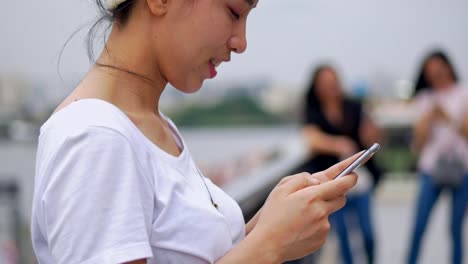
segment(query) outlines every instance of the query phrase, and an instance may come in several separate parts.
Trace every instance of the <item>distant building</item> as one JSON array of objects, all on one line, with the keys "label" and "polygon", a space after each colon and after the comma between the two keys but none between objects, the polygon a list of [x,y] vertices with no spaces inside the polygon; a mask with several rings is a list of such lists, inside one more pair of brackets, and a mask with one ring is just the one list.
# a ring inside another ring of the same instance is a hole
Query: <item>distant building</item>
[{"label": "distant building", "polygon": [[301,90],[284,83],[277,82],[273,82],[268,88],[263,90],[261,96],[261,103],[263,108],[268,111],[275,114],[282,114],[296,112],[300,108],[302,94]]},{"label": "distant building", "polygon": [[20,76],[0,76],[0,121],[4,122],[18,117],[18,116],[28,100],[32,95],[32,88],[29,81],[25,77],[21,78]]}]

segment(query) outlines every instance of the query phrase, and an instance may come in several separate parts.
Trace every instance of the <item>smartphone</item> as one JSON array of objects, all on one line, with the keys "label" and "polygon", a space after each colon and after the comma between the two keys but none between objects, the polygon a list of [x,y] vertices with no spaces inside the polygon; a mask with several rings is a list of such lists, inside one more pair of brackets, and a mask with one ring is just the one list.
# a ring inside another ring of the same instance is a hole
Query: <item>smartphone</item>
[{"label": "smartphone", "polygon": [[349,165],[339,174],[334,178],[336,179],[340,178],[349,174],[359,167],[365,163],[380,149],[380,145],[376,143],[375,143],[370,147],[355,160]]}]

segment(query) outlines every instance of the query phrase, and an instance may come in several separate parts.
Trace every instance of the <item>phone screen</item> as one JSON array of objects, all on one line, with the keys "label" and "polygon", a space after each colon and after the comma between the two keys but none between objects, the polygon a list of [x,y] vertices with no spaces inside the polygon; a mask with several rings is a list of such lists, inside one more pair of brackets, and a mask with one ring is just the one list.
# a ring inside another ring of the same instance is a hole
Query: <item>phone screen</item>
[{"label": "phone screen", "polygon": [[349,165],[339,174],[334,178],[337,179],[349,174],[359,167],[365,163],[380,149],[380,145],[376,143],[375,143],[370,147],[362,154],[355,160]]}]

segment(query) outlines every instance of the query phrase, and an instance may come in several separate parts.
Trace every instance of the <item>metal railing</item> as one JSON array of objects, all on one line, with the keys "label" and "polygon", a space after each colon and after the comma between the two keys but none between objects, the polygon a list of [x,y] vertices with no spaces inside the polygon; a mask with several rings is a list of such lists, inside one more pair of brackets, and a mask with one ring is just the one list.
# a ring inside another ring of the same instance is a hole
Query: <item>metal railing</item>
[{"label": "metal railing", "polygon": [[246,221],[250,219],[263,204],[269,193],[278,182],[284,177],[292,173],[306,161],[309,156],[305,141],[301,136],[289,138],[284,145],[279,147],[277,158],[258,169],[253,171],[247,175],[237,177],[223,187],[226,192],[238,202],[242,210]]},{"label": "metal railing", "polygon": [[4,181],[0,181],[0,257],[1,263],[12,264],[20,263],[20,248],[21,242],[20,225],[21,221],[20,217],[19,194],[19,189],[17,183],[14,181]]}]

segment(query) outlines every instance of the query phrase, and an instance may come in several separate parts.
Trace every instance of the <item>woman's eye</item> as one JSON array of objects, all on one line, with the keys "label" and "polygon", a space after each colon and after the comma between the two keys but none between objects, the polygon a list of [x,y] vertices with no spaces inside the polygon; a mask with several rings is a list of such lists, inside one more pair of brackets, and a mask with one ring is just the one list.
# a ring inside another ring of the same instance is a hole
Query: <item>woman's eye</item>
[{"label": "woman's eye", "polygon": [[231,13],[231,14],[235,20],[239,20],[240,16],[238,13],[231,8],[229,8],[229,9]]}]

